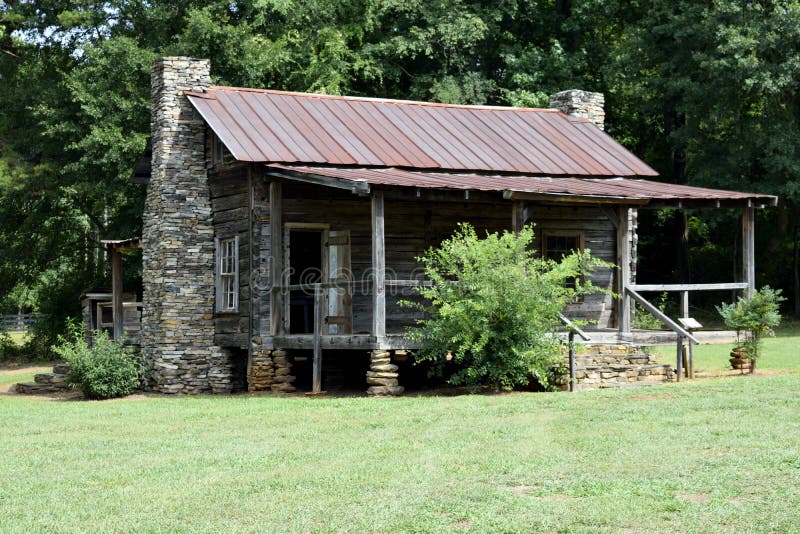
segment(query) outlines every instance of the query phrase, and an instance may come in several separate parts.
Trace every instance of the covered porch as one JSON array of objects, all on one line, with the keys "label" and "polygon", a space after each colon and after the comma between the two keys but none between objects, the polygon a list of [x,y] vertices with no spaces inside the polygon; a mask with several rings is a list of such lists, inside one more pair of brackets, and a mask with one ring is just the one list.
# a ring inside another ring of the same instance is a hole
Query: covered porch
[{"label": "covered porch", "polygon": [[[401,270],[400,277],[393,265],[398,261],[414,263],[414,256],[399,259],[395,253],[387,261],[387,233],[403,231],[387,224],[386,204],[401,202],[411,205],[460,205],[464,217],[450,221],[454,225],[490,205],[506,219],[492,230],[518,229],[550,210],[567,208],[578,215],[588,208],[601,217],[588,223],[586,231],[599,232],[592,245],[608,242],[607,259],[618,268],[609,274],[604,286],[618,296],[609,307],[602,303],[583,303],[565,315],[583,312],[603,317],[606,322],[588,333],[589,343],[676,343],[681,348],[686,340],[695,344],[701,340],[678,320],[688,318],[689,293],[694,291],[735,290],[748,294],[755,288],[753,238],[755,209],[775,205],[777,199],[771,196],[674,185],[637,179],[615,178],[578,178],[413,171],[394,168],[345,168],[266,164],[265,179],[269,181],[269,231],[272,250],[285,251],[286,219],[283,189],[294,184],[309,184],[345,195],[370,208],[362,213],[369,221],[368,240],[359,242],[369,248],[368,265],[360,273],[356,267],[338,276],[331,273],[311,284],[292,284],[286,274],[285,254],[273,254],[269,295],[270,323],[262,341],[273,349],[300,349],[314,351],[314,391],[322,389],[319,380],[323,350],[367,350],[371,351],[412,350],[418,347],[405,338],[391,308],[387,313],[387,296],[425,282],[419,270]],[[744,249],[741,260],[743,280],[708,284],[636,284],[636,224],[638,209],[727,208],[741,210]],[[287,326],[288,300],[293,291],[303,291],[313,298],[313,330],[294,334]],[[355,290],[366,299],[367,307],[356,311],[361,318],[331,318],[330,307],[334,292],[352,297]],[[664,315],[641,294],[649,292],[679,291],[682,297],[682,317],[673,319]],[[637,302],[667,327],[669,332],[638,332],[633,329],[633,302]],[[349,260],[340,266],[351,267]],[[355,322],[363,328],[352,328]]]}]

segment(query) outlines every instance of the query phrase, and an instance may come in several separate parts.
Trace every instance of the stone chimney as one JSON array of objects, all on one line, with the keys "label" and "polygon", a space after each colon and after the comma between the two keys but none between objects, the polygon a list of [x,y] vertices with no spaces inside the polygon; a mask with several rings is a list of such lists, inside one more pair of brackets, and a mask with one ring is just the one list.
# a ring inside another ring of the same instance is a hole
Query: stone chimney
[{"label": "stone chimney", "polygon": [[574,89],[559,92],[550,96],[550,108],[559,110],[567,115],[589,119],[593,123],[602,130],[604,130],[604,120],[605,116],[604,107],[604,94]]},{"label": "stone chimney", "polygon": [[143,254],[143,308],[141,341],[142,351],[148,366],[147,387],[162,393],[230,392],[230,364],[226,353],[214,344],[214,273],[215,257],[211,207],[205,162],[205,126],[183,91],[203,91],[211,85],[208,61],[179,57],[167,57],[154,61],[151,71],[151,116],[152,172],[145,203],[142,240]]}]

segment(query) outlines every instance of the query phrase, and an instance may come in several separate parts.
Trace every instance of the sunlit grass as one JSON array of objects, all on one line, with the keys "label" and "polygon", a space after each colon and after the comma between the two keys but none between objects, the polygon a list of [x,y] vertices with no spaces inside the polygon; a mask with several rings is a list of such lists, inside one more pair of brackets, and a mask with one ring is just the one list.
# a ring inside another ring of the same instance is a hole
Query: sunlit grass
[{"label": "sunlit grass", "polygon": [[[525,393],[490,396],[370,398],[278,398],[270,396],[192,397],[137,396],[106,402],[63,401],[0,394],[0,473],[0,532],[345,532],[620,532],[796,532],[800,497],[800,378],[796,353],[800,337],[792,330],[768,341],[761,369],[784,365],[782,373],[691,381],[650,388],[545,394]],[[701,347],[697,365],[724,365],[726,348]],[[0,380],[7,381],[7,371],[0,371]]]}]

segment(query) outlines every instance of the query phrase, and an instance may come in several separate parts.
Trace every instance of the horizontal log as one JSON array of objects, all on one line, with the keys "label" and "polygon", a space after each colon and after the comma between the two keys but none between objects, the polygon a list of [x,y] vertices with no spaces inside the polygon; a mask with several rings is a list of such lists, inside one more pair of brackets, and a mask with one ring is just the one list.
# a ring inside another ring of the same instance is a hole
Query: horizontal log
[{"label": "horizontal log", "polygon": [[631,289],[638,292],[645,291],[699,291],[722,290],[726,290],[747,289],[747,283],[712,283],[710,284],[634,284],[627,286]]}]

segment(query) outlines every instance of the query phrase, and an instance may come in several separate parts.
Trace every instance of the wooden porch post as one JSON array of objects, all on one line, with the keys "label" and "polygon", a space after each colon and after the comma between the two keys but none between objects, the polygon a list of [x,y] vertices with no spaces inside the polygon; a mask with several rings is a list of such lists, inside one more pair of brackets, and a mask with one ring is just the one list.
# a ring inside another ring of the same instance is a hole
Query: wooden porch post
[{"label": "wooden porch post", "polygon": [[372,333],[378,338],[384,337],[386,333],[385,275],[385,252],[384,229],[384,197],[382,191],[373,191],[371,201],[372,237],[372,265],[374,285],[373,292],[373,318]]},{"label": "wooden porch post", "polygon": [[282,214],[282,187],[280,182],[272,181],[269,186],[269,203],[270,213],[269,217],[270,231],[271,279],[270,304],[270,316],[271,320],[270,329],[271,335],[282,335],[284,331],[283,313],[284,309],[282,288],[284,271],[282,237],[283,233]]},{"label": "wooden porch post", "polygon": [[618,274],[618,283],[617,291],[619,295],[618,305],[617,309],[619,336],[621,340],[632,340],[631,315],[631,301],[625,291],[630,282],[631,269],[630,212],[630,208],[622,206],[619,210],[619,221],[617,227],[617,257],[619,269]]},{"label": "wooden porch post", "polygon": [[742,219],[742,264],[743,282],[749,284],[744,294],[748,298],[752,296],[755,290],[755,265],[754,242],[754,230],[755,208],[749,206],[743,208]]},{"label": "wooden porch post", "polygon": [[123,338],[124,313],[122,295],[123,291],[122,270],[122,253],[110,244],[108,248],[111,255],[112,263],[112,303],[113,325],[113,336],[115,340],[119,340]]}]

